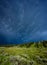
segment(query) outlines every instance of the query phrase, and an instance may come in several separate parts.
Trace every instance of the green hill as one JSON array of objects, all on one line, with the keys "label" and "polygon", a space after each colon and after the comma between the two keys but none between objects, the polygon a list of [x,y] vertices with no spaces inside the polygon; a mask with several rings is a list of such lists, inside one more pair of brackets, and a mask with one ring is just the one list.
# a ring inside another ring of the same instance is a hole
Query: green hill
[{"label": "green hill", "polygon": [[42,41],[44,42],[38,42],[34,43],[36,42],[26,43],[28,44],[24,43],[26,44],[13,45],[8,45],[0,46],[0,65],[47,65],[47,41]]}]

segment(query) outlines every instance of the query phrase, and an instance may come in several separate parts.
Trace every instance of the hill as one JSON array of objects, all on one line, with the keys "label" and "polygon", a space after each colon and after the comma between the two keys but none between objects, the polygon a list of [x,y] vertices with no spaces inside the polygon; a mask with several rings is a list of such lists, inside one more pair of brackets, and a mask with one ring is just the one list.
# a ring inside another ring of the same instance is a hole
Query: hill
[{"label": "hill", "polygon": [[47,65],[47,41],[42,41],[44,42],[35,42],[37,43],[33,42],[26,44],[27,43],[24,44],[14,45],[0,46],[0,65]]}]

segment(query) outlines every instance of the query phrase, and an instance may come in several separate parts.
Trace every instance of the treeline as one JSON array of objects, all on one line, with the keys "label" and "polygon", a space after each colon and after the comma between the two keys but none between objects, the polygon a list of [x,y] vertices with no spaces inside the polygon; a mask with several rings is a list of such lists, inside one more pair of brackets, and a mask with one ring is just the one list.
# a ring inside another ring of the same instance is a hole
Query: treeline
[{"label": "treeline", "polygon": [[38,48],[41,47],[47,47],[47,41],[41,41],[37,42],[33,42],[21,44],[17,45],[20,47],[27,47],[28,48],[33,46]]},{"label": "treeline", "polygon": [[4,47],[14,47],[12,46],[20,47],[24,47],[28,48],[33,46],[38,48],[44,46],[42,47],[47,47],[47,41],[41,41],[37,42],[32,42],[20,44],[13,44],[15,43],[11,44],[8,44],[0,45],[1,48],[1,46]]}]

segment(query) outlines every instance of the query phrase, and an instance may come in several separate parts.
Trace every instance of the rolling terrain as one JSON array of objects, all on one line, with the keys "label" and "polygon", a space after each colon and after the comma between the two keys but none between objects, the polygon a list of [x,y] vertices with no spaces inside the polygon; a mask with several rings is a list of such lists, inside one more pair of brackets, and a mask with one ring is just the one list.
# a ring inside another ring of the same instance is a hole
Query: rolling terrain
[{"label": "rolling terrain", "polygon": [[46,41],[44,42],[39,42],[26,44],[12,45],[4,46],[0,46],[0,65],[47,65],[47,42]]}]

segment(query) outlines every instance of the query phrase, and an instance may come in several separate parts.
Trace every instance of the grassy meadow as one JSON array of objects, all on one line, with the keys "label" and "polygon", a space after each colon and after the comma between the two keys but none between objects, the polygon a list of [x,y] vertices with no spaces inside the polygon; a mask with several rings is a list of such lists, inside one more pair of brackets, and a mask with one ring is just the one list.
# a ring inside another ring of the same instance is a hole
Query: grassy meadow
[{"label": "grassy meadow", "polygon": [[10,46],[12,45],[8,46],[0,46],[0,65],[47,65],[47,42],[43,43],[41,42],[37,42],[39,43],[34,43],[24,44],[14,45]]}]

